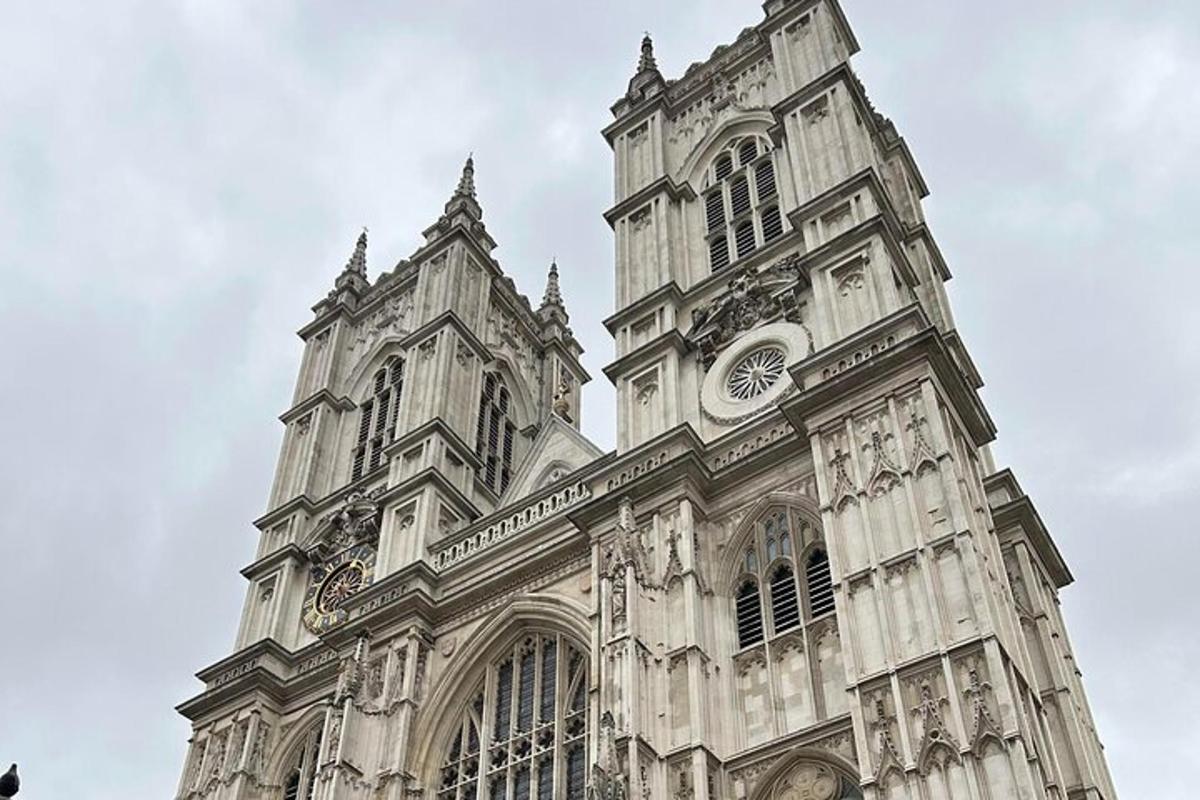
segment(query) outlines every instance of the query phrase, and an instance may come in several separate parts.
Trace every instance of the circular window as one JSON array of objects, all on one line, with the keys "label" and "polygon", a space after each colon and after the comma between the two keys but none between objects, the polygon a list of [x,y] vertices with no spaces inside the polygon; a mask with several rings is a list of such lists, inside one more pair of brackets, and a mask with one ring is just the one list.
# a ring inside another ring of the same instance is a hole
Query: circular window
[{"label": "circular window", "polygon": [[700,389],[701,412],[710,420],[722,425],[738,424],[768,410],[796,390],[796,383],[788,376],[788,367],[810,353],[809,338],[803,325],[787,322],[778,322],[762,326],[745,334],[722,351],[709,368]]},{"label": "circular window", "polygon": [[782,349],[775,347],[765,347],[755,351],[741,360],[730,370],[726,386],[729,395],[736,400],[743,401],[758,397],[775,385],[783,375],[786,367],[786,355]]}]

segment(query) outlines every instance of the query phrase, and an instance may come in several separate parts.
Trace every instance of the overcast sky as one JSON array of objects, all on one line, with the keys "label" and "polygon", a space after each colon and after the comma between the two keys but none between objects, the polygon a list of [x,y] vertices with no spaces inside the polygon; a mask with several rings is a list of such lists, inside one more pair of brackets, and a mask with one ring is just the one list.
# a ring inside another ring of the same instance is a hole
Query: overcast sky
[{"label": "overcast sky", "polygon": [[[0,28],[0,364],[0,493],[6,613],[0,673],[0,761],[20,760],[28,798],[168,798],[175,792],[189,728],[172,706],[201,690],[192,673],[230,653],[256,534],[249,521],[262,514],[301,349],[295,335],[346,260],[361,226],[370,226],[372,275],[410,254],[452,190],[466,152],[475,151],[480,198],[503,265],[530,297],[540,296],[547,262],[557,255],[571,318],[595,380],[585,393],[584,430],[606,449],[614,445],[614,397],[601,372],[613,349],[599,321],[612,312],[612,237],[600,214],[611,204],[611,154],[599,134],[634,68],[641,31],[653,31],[663,73],[674,77],[763,14],[754,0],[303,2],[214,0],[82,3],[8,1]],[[1033,497],[1079,581],[1063,595],[1067,618],[1118,786],[1126,798],[1191,799],[1199,741],[1200,684],[1189,674],[1200,660],[1198,563],[1200,208],[1200,5],[1194,2],[843,0],[864,50],[855,62],[876,105],[899,125],[931,186],[930,221],[951,268],[958,325],[988,385],[984,397],[1001,430],[997,453]]]}]

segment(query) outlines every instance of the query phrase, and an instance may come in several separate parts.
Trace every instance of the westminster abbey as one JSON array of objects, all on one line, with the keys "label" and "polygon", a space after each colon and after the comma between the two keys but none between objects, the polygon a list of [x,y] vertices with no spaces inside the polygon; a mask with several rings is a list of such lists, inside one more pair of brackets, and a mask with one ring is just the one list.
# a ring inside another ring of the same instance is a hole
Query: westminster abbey
[{"label": "westminster abbey", "polygon": [[604,215],[615,235],[616,310],[606,321],[617,356],[602,372],[617,390],[617,449],[605,453],[580,433],[581,386],[589,380],[552,264],[540,305],[529,303],[493,256],[470,160],[420,249],[371,280],[365,232],[301,334],[304,350],[255,560],[241,571],[249,584],[234,653],[198,673],[204,691],[179,706],[193,728],[177,798],[193,800],[1116,800],[1104,755],[1058,605],[1072,574],[1014,473],[992,463],[993,422],[977,393],[983,383],[956,328],[944,285],[951,275],[922,213],[927,187],[903,137],[872,104],[849,62],[859,47],[837,0],[767,0],[761,20],[672,80],[660,73],[649,37],[604,134],[615,156],[615,201]]}]

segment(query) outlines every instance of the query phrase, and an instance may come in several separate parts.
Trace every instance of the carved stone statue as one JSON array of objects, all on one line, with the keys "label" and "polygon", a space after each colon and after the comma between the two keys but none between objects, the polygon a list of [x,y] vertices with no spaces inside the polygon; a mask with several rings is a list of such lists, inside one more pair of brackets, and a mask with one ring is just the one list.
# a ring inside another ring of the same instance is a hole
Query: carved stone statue
[{"label": "carved stone statue", "polygon": [[708,304],[693,310],[693,325],[687,336],[688,341],[699,351],[700,360],[706,368],[711,366],[720,348],[740,333],[779,319],[801,324],[800,309],[797,291],[806,278],[800,266],[800,254],[792,254],[761,271],[749,270],[735,276],[728,284],[728,290]]},{"label": "carved stone statue", "polygon": [[566,381],[560,381],[553,398],[552,409],[553,413],[569,423],[573,421],[570,412],[571,405],[570,400],[571,391],[569,386]]}]

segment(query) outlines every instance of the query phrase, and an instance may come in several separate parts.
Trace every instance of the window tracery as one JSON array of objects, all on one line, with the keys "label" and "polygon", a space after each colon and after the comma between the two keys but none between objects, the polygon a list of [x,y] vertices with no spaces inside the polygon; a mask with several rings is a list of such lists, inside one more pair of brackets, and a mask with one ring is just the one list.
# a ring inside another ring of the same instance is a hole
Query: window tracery
[{"label": "window tracery", "polygon": [[582,651],[561,635],[537,634],[524,636],[489,666],[486,676],[466,710],[447,749],[440,776],[437,800],[581,800],[585,799],[587,734],[587,663]]},{"label": "window tracery", "polygon": [[481,479],[495,494],[502,494],[507,488],[512,476],[513,450],[515,441],[516,427],[510,415],[512,400],[511,395],[501,375],[495,372],[488,372],[484,377],[477,427],[476,453],[483,462]]},{"label": "window tracery", "polygon": [[[825,547],[815,526],[795,511],[787,508],[775,508],[768,511],[755,525],[754,535],[743,554],[742,569],[735,591],[735,611],[739,648],[744,648],[821,619],[834,611],[834,593],[828,558]],[[795,541],[804,548],[798,557]]]},{"label": "window tracery", "polygon": [[768,140],[757,135],[733,140],[714,160],[706,177],[707,186],[703,198],[711,270],[716,272],[782,236],[784,231],[779,202],[773,151]]},{"label": "window tracery", "polygon": [[403,389],[404,373],[404,360],[398,356],[391,356],[373,376],[370,396],[361,404],[356,443],[353,453],[352,470],[352,480],[357,480],[382,465],[384,447],[395,438],[398,411]]},{"label": "window tracery", "polygon": [[292,757],[292,762],[283,781],[283,800],[310,800],[314,795],[319,762],[319,755],[322,738],[322,725],[316,725],[306,736]]}]

